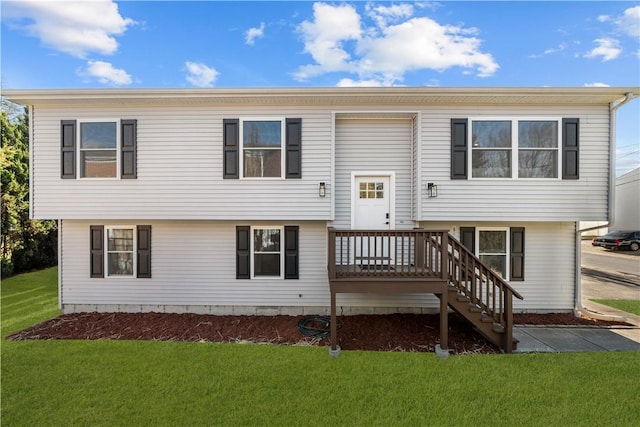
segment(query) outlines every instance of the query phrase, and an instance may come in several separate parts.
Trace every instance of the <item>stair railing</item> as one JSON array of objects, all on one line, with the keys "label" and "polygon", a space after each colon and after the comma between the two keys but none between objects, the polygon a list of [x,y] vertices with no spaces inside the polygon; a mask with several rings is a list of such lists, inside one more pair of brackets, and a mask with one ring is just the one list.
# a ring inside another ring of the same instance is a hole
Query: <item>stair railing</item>
[{"label": "stair railing", "polygon": [[514,289],[499,275],[484,264],[468,249],[452,236],[449,235],[448,243],[449,263],[449,283],[458,290],[458,293],[469,299],[469,303],[475,305],[486,316],[490,317],[494,324],[499,324],[504,331],[504,347],[505,352],[511,352],[513,338],[512,334],[513,322],[513,297],[523,300],[523,296]]}]

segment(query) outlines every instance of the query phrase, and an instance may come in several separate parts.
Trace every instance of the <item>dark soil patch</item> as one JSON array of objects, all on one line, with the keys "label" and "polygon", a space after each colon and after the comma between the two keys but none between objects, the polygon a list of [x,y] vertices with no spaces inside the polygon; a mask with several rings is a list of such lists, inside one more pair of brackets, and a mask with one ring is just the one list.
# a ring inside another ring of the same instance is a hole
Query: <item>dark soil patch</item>
[{"label": "dark soil patch", "polygon": [[[49,320],[7,337],[10,340],[88,339],[232,342],[249,342],[291,345],[329,345],[329,339],[307,337],[298,329],[298,323],[304,316],[223,316],[188,314],[152,313],[94,313],[68,314]],[[404,351],[432,352],[439,341],[439,314],[392,314],[388,315],[362,315],[339,317],[341,325],[338,334],[339,345],[346,350]],[[475,353],[500,353],[499,349],[484,339],[473,327],[457,314],[451,313],[449,317],[449,347],[452,354]],[[621,322],[608,322],[576,317],[571,314],[515,314],[514,319],[517,324],[544,325],[575,325],[598,326],[629,325]]]}]

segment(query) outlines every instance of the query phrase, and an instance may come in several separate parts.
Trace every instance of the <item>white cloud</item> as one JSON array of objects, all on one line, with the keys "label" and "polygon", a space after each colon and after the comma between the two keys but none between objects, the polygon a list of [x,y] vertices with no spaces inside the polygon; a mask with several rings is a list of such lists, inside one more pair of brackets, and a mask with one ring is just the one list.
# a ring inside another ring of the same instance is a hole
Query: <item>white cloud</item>
[{"label": "white cloud", "polygon": [[595,82],[591,83],[586,83],[585,82],[584,87],[610,87],[610,85],[605,83],[599,82]]},{"label": "white cloud", "polygon": [[355,80],[347,78],[342,78],[336,86],[341,87],[377,87],[390,86],[395,82],[391,81],[385,81],[381,79]]},{"label": "white cloud", "polygon": [[405,4],[386,6],[375,6],[371,3],[368,3],[366,7],[369,16],[376,22],[379,27],[386,27],[388,22],[397,22],[403,18],[407,18],[413,16],[413,5]]},{"label": "white cloud", "polygon": [[248,45],[254,45],[255,39],[260,38],[262,38],[264,34],[265,24],[264,22],[261,22],[259,27],[251,28],[245,32],[245,43]]},{"label": "white cloud", "polygon": [[331,72],[346,72],[358,74],[359,80],[343,79],[340,84],[371,83],[375,82],[390,85],[402,81],[405,72],[422,69],[431,69],[441,71],[457,66],[465,68],[468,73],[474,72],[482,78],[494,74],[499,67],[491,55],[480,51],[481,40],[477,38],[478,29],[449,25],[442,25],[427,17],[412,17],[413,6],[367,6],[366,12],[375,24],[367,27],[353,6],[347,5],[334,6],[323,3],[314,3],[314,21],[304,21],[298,28],[305,44],[305,51],[310,53],[315,63],[301,66],[294,75],[297,80],[305,80],[318,75]]},{"label": "white cloud", "polygon": [[615,21],[616,24],[620,30],[629,36],[637,38],[640,37],[640,6],[636,6],[625,10],[622,16],[618,17]]},{"label": "white cloud", "polygon": [[132,84],[132,78],[125,70],[114,68],[112,64],[108,62],[98,61],[88,61],[86,69],[81,71],[79,74],[90,77],[97,78],[100,83],[114,85],[118,86]]},{"label": "white cloud", "polygon": [[602,23],[607,22],[611,19],[610,18],[608,15],[599,15],[596,19],[600,22]]},{"label": "white cloud", "polygon": [[20,29],[37,38],[44,44],[54,49],[83,59],[89,53],[112,54],[118,50],[118,43],[114,37],[121,35],[126,31],[128,27],[136,23],[131,19],[122,17],[118,10],[118,5],[111,0],[73,1],[61,1],[24,0],[20,1],[3,2],[3,20],[7,20],[11,28]]},{"label": "white cloud", "polygon": [[299,31],[302,33],[305,45],[305,51],[311,55],[318,65],[309,65],[301,67],[296,75],[296,79],[303,80],[326,72],[339,71],[351,71],[355,69],[349,62],[351,57],[343,47],[344,42],[360,39],[361,33],[360,17],[353,6],[349,5],[333,6],[322,3],[315,3],[313,7],[314,11],[314,22],[304,21],[299,27]]},{"label": "white cloud", "polygon": [[219,74],[217,70],[202,63],[197,63],[188,61],[184,63],[187,73],[186,80],[195,87],[212,87]]},{"label": "white cloud", "polygon": [[609,61],[615,59],[620,55],[622,51],[619,46],[619,41],[615,39],[609,38],[600,38],[593,41],[598,45],[584,56],[590,58],[594,58],[601,57],[603,62]]}]

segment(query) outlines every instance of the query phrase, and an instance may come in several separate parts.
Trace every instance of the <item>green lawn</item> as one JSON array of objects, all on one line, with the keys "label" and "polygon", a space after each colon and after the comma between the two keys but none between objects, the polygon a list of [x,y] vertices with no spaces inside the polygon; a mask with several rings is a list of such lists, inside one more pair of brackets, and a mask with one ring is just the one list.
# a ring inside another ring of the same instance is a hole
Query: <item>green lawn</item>
[{"label": "green lawn", "polygon": [[640,300],[632,300],[610,299],[592,299],[591,301],[618,309],[625,312],[634,314],[640,316]]},{"label": "green lawn", "polygon": [[[426,353],[345,352],[337,359],[330,358],[326,348],[242,344],[112,341],[39,341],[19,342],[2,340],[2,426],[90,426],[135,425],[145,426],[256,425],[296,426],[381,425],[510,425],[637,425],[640,420],[639,386],[640,354],[636,352],[515,355],[485,355],[453,356],[445,361]],[[2,281],[2,335],[56,314],[56,270],[48,270]]]}]

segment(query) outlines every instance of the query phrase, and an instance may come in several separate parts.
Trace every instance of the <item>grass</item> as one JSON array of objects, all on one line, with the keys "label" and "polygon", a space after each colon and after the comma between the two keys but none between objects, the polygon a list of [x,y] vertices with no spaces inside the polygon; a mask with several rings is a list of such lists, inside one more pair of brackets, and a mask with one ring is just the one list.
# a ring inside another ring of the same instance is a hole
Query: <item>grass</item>
[{"label": "grass", "polygon": [[640,300],[634,300],[612,299],[591,299],[591,301],[601,304],[606,305],[625,312],[634,314],[640,316]]},{"label": "grass", "polygon": [[[455,356],[445,360],[438,359],[434,354],[344,351],[338,359],[329,358],[326,348],[244,344],[114,341],[2,341],[2,425],[12,426],[79,425],[104,426],[119,425],[195,426],[206,425],[304,426],[323,425],[545,425],[637,425],[640,417],[638,372],[640,368],[640,358],[638,352]],[[8,279],[2,283],[2,336],[56,314],[55,269]]]}]

